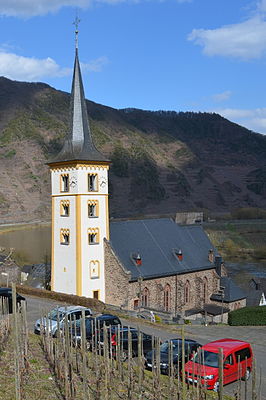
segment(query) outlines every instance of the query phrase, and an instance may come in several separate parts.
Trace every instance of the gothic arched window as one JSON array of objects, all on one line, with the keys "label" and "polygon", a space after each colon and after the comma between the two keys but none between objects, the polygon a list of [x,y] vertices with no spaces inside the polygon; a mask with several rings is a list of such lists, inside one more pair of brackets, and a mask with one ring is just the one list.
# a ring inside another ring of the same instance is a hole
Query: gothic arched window
[{"label": "gothic arched window", "polygon": [[142,293],[142,297],[141,302],[143,307],[148,307],[149,305],[149,291],[147,287],[145,287]]},{"label": "gothic arched window", "polygon": [[169,284],[166,284],[164,290],[164,310],[166,311],[170,311],[170,307],[171,293],[171,289]]},{"label": "gothic arched window", "polygon": [[190,301],[190,284],[188,280],[187,280],[185,284],[184,290],[184,294],[185,304],[189,303]]},{"label": "gothic arched window", "polygon": [[203,282],[203,300],[205,304],[208,300],[208,281],[206,277],[204,277]]}]

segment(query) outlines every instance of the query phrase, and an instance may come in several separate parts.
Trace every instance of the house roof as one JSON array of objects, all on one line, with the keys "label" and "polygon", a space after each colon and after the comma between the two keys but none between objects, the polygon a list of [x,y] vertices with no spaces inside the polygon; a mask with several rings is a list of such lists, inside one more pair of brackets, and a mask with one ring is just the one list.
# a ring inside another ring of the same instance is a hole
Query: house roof
[{"label": "house roof", "polygon": [[262,290],[258,290],[250,289],[246,294],[247,298],[246,305],[249,306],[257,306],[259,305],[262,298],[264,292]]},{"label": "house roof", "polygon": [[[111,222],[110,226],[111,240],[111,245],[117,256],[126,269],[131,273],[131,281],[137,280],[140,277],[147,279],[155,278],[214,268],[214,264],[210,263],[208,259],[208,253],[211,248],[214,252],[214,256],[217,252],[201,226],[181,226],[176,224],[172,219],[158,219],[134,220],[115,222]],[[134,254],[139,254],[142,262],[141,266],[137,266],[132,256]],[[175,253],[182,250],[183,260],[179,260]]]},{"label": "house roof", "polygon": [[244,283],[242,286],[243,289],[246,293],[247,299],[246,304],[247,302],[247,306],[257,306],[259,305],[263,295],[263,292],[265,296],[266,294],[266,278],[258,277],[253,277],[248,283]]},{"label": "house roof", "polygon": [[197,314],[205,314],[205,311],[208,315],[212,315],[214,316],[224,314],[230,311],[230,309],[226,307],[223,307],[219,305],[215,304],[204,304],[203,308],[198,308],[190,309],[185,311],[185,316],[189,316]]},{"label": "house roof", "polygon": [[[245,293],[231,278],[227,277],[221,277],[220,282],[220,286],[224,288],[224,292],[223,301],[228,303],[246,298],[246,294]],[[216,293],[211,296],[211,300],[220,301],[222,301],[222,295],[217,293],[216,295]]]}]

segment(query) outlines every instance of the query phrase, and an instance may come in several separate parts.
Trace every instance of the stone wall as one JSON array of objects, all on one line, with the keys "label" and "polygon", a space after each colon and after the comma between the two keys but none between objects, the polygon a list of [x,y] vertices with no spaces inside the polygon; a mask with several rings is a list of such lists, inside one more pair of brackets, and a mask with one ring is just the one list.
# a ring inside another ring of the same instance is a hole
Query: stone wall
[{"label": "stone wall", "polygon": [[115,305],[121,307],[128,308],[129,290],[129,280],[131,275],[130,272],[126,271],[124,267],[115,254],[109,242],[105,239],[104,244],[105,272],[105,303]]},{"label": "stone wall", "polygon": [[[236,309],[245,307],[246,305],[246,298],[240,300],[238,300],[228,303],[229,302],[224,302],[223,304],[224,308],[230,309],[230,311],[232,311]],[[220,306],[222,305],[222,302],[220,301],[213,301],[211,302]]]},{"label": "stone wall", "polygon": [[[150,308],[162,311],[169,311],[175,315],[189,309],[202,307],[205,302],[210,304],[210,296],[219,289],[219,278],[214,269],[195,272],[174,276],[165,277],[147,280],[143,280],[141,283],[137,282],[133,282],[129,284],[129,300],[128,305],[129,309],[134,309],[134,301],[137,301],[141,285],[141,293],[148,292],[148,302],[147,306]],[[168,310],[166,309],[165,298],[167,290],[168,289],[170,294],[169,299],[169,306]],[[185,301],[185,290],[186,284],[188,287],[188,302]],[[203,286],[205,281],[207,282],[205,300]]]}]

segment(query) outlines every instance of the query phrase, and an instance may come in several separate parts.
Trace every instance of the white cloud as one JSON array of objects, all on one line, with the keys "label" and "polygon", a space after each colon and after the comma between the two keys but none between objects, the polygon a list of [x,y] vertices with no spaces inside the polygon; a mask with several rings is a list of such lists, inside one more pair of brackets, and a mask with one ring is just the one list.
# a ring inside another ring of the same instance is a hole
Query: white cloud
[{"label": "white cloud", "polygon": [[98,58],[90,61],[91,62],[85,63],[81,63],[81,67],[83,72],[101,72],[103,67],[109,62],[108,58],[106,56],[102,56]]},{"label": "white cloud", "polygon": [[266,12],[266,0],[261,0],[257,2],[257,7],[258,11],[264,13],[262,12]]},{"label": "white cloud", "polygon": [[35,81],[45,77],[61,77],[69,74],[71,70],[67,68],[62,68],[52,59],[48,57],[44,59],[30,58],[17,55],[12,53],[0,52],[0,74],[6,77],[11,79],[18,80]]},{"label": "white cloud", "polygon": [[229,25],[213,30],[195,29],[189,34],[188,39],[203,47],[204,54],[211,56],[217,55],[243,59],[245,60],[252,59],[257,59],[266,54],[266,43],[265,39],[266,35],[266,23],[259,15],[244,22],[233,25]]},{"label": "white cloud", "polygon": [[[23,17],[27,18],[39,15],[44,15],[51,12],[53,13],[64,7],[73,7],[88,8],[91,4],[95,2],[111,4],[116,4],[127,1],[137,3],[141,0],[0,0],[0,15],[7,16]],[[189,3],[194,0],[175,0],[179,3]]]},{"label": "white cloud", "polygon": [[[31,58],[17,55],[13,53],[4,52],[4,51],[0,49],[0,75],[1,75],[13,80],[32,81],[38,81],[46,78],[67,76],[72,74],[73,68],[62,68],[50,57],[43,59]],[[100,72],[102,68],[108,61],[107,57],[102,56],[95,60],[92,60],[88,63],[81,65],[84,72],[88,71],[93,72]]]},{"label": "white cloud", "polygon": [[89,6],[92,0],[0,0],[0,15],[9,16],[30,17],[38,15],[44,15],[50,12],[56,12],[61,8],[65,6],[69,6],[85,8]]},{"label": "white cloud", "polygon": [[244,60],[254,59],[258,59],[266,55],[266,43],[265,39],[266,35],[266,0],[261,0],[256,3],[256,11],[251,15],[253,16],[242,22],[230,25],[226,25],[215,29],[193,29],[191,33],[188,36],[188,40],[193,41],[195,44],[203,47],[203,53],[209,56],[222,56],[236,58]]},{"label": "white cloud", "polygon": [[228,90],[226,91],[225,91],[221,93],[215,94],[212,96],[212,100],[215,102],[220,102],[225,101],[229,99],[231,97],[232,93],[232,92]]},{"label": "white cloud", "polygon": [[232,109],[229,108],[216,110],[214,111],[228,119],[248,128],[249,129],[255,132],[260,132],[258,133],[266,134],[266,108],[248,109]]}]

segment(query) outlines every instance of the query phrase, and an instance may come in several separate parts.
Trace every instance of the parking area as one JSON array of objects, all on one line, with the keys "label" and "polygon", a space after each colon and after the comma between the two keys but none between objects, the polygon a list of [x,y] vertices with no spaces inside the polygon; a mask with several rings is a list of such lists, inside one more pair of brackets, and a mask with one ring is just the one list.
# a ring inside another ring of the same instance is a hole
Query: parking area
[{"label": "parking area", "polygon": [[[266,327],[241,327],[219,326],[191,326],[189,325],[185,327],[185,337],[196,340],[203,344],[222,338],[231,338],[243,340],[249,342],[252,346],[254,352],[256,363],[256,382],[258,395],[257,400],[266,400]],[[56,306],[58,302],[50,300],[26,296],[27,300],[27,313],[29,330],[33,332],[34,323],[39,317],[52,308]],[[143,320],[132,322],[126,319],[122,322],[133,327],[139,327],[143,332],[157,336],[164,340],[176,337],[180,337],[180,327],[176,325],[176,328],[160,327],[145,323]],[[223,388],[226,394],[234,395],[238,388],[238,383],[233,383]],[[248,382],[248,399],[251,399],[251,378]],[[241,399],[244,399],[244,382],[241,382]]]}]

